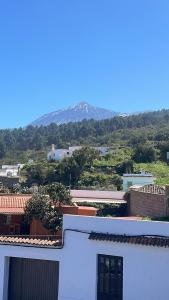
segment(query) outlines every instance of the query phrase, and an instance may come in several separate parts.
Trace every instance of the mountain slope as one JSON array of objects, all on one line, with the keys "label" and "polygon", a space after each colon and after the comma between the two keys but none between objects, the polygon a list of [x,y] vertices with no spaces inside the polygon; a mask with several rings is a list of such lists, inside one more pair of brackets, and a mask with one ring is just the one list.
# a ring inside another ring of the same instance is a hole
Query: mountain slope
[{"label": "mountain slope", "polygon": [[31,123],[31,125],[35,126],[39,126],[41,125],[45,126],[51,124],[51,123],[55,123],[59,125],[61,124],[65,124],[71,122],[77,122],[81,121],[85,119],[87,120],[91,119],[98,120],[109,119],[120,114],[117,113],[106,109],[93,106],[85,102],[81,102],[74,106],[66,108],[67,109],[60,110],[46,114]]},{"label": "mountain slope", "polygon": [[160,147],[165,147],[164,156],[166,159],[166,153],[169,152],[169,110],[161,110],[163,111],[158,111],[123,117],[119,116],[109,119],[99,121],[93,120],[65,124],[58,126],[55,124],[40,127],[28,126],[26,128],[10,129],[0,129],[0,159],[2,164],[10,164],[22,162],[24,163],[31,159],[36,160],[41,158],[42,159],[46,158],[46,154],[52,143],[58,148],[66,148],[69,146],[83,145],[100,146],[109,146],[111,147],[116,144],[124,147],[125,145],[132,147],[140,143],[144,144],[147,142],[156,146],[161,152]]}]

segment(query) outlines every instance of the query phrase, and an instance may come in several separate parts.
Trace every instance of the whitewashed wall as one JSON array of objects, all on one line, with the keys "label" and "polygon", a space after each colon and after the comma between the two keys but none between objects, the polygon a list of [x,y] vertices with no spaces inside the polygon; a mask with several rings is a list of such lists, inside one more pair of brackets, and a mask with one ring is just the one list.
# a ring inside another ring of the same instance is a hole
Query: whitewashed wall
[{"label": "whitewashed wall", "polygon": [[131,182],[133,186],[134,185],[143,185],[143,186],[145,185],[154,184],[155,178],[153,177],[140,177],[142,176],[135,177],[130,176],[126,177],[123,177],[123,191],[128,191],[129,188],[128,183]]},{"label": "whitewashed wall", "polygon": [[[59,295],[59,300],[96,300],[97,270],[97,255],[100,254],[123,256],[124,268],[124,300],[167,300],[169,293],[169,249],[125,244],[121,244],[109,242],[101,242],[88,240],[88,235],[84,233],[70,232],[66,232],[65,239],[65,244],[63,249],[46,249],[29,247],[7,246],[0,246],[0,268],[1,272],[0,289],[0,299],[7,300],[6,295],[8,261],[7,257],[13,256],[18,257],[55,260],[60,262]],[[79,229],[79,230],[105,232],[120,234],[146,234],[169,235],[169,224],[160,222],[134,221],[117,220],[104,218],[69,216],[64,216],[64,228]]]}]

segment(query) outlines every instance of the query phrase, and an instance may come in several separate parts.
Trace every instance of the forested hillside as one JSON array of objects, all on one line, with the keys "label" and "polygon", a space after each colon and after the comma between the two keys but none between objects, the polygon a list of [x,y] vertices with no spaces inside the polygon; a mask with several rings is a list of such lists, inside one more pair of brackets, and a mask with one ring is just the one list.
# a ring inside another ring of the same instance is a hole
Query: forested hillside
[{"label": "forested hillside", "polygon": [[106,145],[110,146],[115,143],[126,144],[129,146],[133,146],[139,143],[149,141],[154,142],[158,145],[165,142],[169,141],[169,110],[158,111],[125,117],[113,117],[115,118],[99,121],[89,120],[76,123],[71,123],[58,126],[55,123],[45,127],[44,126],[38,127],[29,126],[25,128],[21,128],[10,130],[11,129],[0,130],[0,159],[2,160],[15,161],[16,159],[21,159],[25,161],[28,158],[36,159],[37,152],[40,157],[45,156],[47,150],[51,144],[55,144],[58,147],[66,147],[70,145],[77,145],[81,144],[86,145]]}]

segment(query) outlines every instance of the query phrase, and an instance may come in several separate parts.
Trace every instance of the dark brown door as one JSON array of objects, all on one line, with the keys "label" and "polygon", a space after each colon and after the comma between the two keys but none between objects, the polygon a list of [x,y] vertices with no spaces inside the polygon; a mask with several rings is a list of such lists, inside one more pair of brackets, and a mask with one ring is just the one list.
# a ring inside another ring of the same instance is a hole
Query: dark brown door
[{"label": "dark brown door", "polygon": [[123,258],[118,256],[100,255],[98,255],[98,269],[97,290],[97,300],[122,300],[123,298]]},{"label": "dark brown door", "polygon": [[9,280],[8,295],[8,300],[58,300],[58,293],[59,271],[59,263],[51,261],[43,260],[30,259],[18,258],[10,258]]}]

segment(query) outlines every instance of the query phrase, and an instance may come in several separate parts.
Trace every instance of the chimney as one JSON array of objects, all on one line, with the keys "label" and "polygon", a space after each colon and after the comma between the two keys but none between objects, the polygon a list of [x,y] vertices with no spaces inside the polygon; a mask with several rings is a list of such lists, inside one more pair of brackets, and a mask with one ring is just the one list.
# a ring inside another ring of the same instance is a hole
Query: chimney
[{"label": "chimney", "polygon": [[52,145],[52,151],[56,150],[55,149],[55,145],[53,143]]}]

